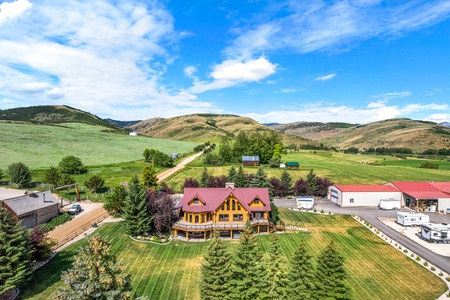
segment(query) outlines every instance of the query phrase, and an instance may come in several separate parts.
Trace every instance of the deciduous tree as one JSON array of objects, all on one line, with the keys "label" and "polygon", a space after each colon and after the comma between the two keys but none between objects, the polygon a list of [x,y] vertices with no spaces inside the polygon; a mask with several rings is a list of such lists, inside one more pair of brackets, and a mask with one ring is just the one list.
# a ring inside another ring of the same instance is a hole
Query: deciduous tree
[{"label": "deciduous tree", "polygon": [[207,187],[212,188],[216,188],[225,187],[226,184],[228,180],[227,181],[227,176],[223,175],[219,175],[221,176],[209,176]]},{"label": "deciduous tree", "polygon": [[45,172],[44,177],[44,183],[50,184],[54,188],[60,183],[61,179],[61,175],[58,169],[54,167],[50,167],[50,169]]},{"label": "deciduous tree", "polygon": [[288,298],[294,300],[314,299],[313,297],[315,289],[315,270],[312,264],[312,257],[308,251],[304,243],[300,243],[293,256],[291,262],[291,266],[290,271],[288,275],[289,282],[288,289]]},{"label": "deciduous tree", "polygon": [[17,162],[19,163],[14,163],[8,166],[8,173],[10,177],[10,179],[12,183],[17,185],[20,187],[27,185],[31,182],[32,177],[29,169],[26,165],[21,162]]},{"label": "deciduous tree", "polygon": [[65,157],[61,160],[59,164],[59,168],[62,173],[71,174],[79,174],[86,173],[87,169],[83,164],[80,158],[71,155]]},{"label": "deciduous tree", "polygon": [[42,261],[46,259],[51,256],[53,243],[47,236],[47,230],[43,229],[38,225],[31,230],[30,234],[31,248],[32,254],[31,261]]},{"label": "deciduous tree", "polygon": [[308,187],[308,182],[303,179],[299,179],[295,184],[293,189],[295,194],[298,195],[304,196],[305,195],[310,195],[309,186]]},{"label": "deciduous tree", "polygon": [[117,261],[117,256],[111,253],[111,244],[107,241],[98,235],[92,235],[89,239],[89,245],[80,248],[75,256],[75,260],[71,269],[63,272],[60,277],[67,287],[61,288],[53,295],[53,299],[58,300],[93,299],[131,299],[131,279],[130,275],[124,272],[125,268],[121,261]]},{"label": "deciduous tree", "polygon": [[232,277],[231,266],[231,262],[232,258],[229,252],[228,252],[225,244],[221,238],[218,231],[213,231],[210,243],[209,242],[208,250],[201,266],[201,271],[199,281],[200,298],[205,300],[216,299],[229,299],[230,293],[232,289],[231,282]]},{"label": "deciduous tree", "polygon": [[95,192],[101,188],[102,188],[105,182],[105,180],[98,175],[95,174],[88,178],[84,183],[85,186],[90,190]]},{"label": "deciduous tree", "polygon": [[198,181],[194,178],[186,178],[183,185],[183,188],[191,188],[200,187],[200,185]]},{"label": "deciduous tree", "polygon": [[151,223],[152,219],[149,215],[147,208],[146,201],[146,196],[147,198],[145,187],[140,183],[138,177],[134,176],[129,184],[128,193],[125,208],[124,210],[125,216],[124,224],[125,223],[126,232],[133,235],[142,234],[148,233],[151,228]]},{"label": "deciduous tree", "polygon": [[152,221],[153,227],[159,235],[171,231],[171,226],[175,218],[174,210],[175,204],[171,194],[166,193],[162,192],[157,192],[152,189],[147,189],[147,204],[149,212],[152,217]]},{"label": "deciduous tree", "polygon": [[4,208],[0,207],[0,287],[0,296],[10,290],[14,288],[23,281],[29,272],[31,249],[30,241],[23,227],[16,223],[10,214]]}]

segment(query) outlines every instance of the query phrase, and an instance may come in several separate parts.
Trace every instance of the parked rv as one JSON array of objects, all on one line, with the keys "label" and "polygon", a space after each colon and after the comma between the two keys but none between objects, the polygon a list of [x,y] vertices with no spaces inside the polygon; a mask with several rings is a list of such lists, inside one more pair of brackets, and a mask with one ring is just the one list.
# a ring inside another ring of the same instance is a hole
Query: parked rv
[{"label": "parked rv", "polygon": [[429,242],[434,243],[450,243],[450,227],[447,223],[444,223],[440,224],[423,224],[422,227],[421,233],[421,237]]},{"label": "parked rv", "polygon": [[312,196],[300,196],[296,197],[297,208],[300,209],[304,209],[309,210],[313,209],[314,205],[314,197]]},{"label": "parked rv", "polygon": [[397,218],[396,222],[403,226],[417,226],[425,224],[429,224],[429,216],[422,213],[408,212],[398,212],[397,214]]},{"label": "parked rv", "polygon": [[381,199],[379,205],[377,206],[381,209],[386,210],[396,210],[401,208],[400,205],[400,200],[396,199]]}]

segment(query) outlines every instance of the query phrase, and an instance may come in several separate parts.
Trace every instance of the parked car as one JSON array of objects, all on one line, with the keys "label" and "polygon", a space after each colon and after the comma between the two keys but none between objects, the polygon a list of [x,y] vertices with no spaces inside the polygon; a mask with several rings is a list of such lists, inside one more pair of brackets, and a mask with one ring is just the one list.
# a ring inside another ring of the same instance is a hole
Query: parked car
[{"label": "parked car", "polygon": [[73,204],[71,208],[69,209],[68,214],[72,215],[76,215],[82,211],[81,205],[79,204]]}]

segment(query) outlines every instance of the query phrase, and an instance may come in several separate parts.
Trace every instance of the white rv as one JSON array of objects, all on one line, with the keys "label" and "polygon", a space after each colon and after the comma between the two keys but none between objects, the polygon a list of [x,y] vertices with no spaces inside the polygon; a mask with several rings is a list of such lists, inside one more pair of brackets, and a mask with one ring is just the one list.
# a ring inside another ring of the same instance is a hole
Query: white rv
[{"label": "white rv", "polygon": [[422,213],[406,212],[398,212],[397,215],[397,220],[396,222],[404,226],[416,226],[424,224],[429,224],[429,216]]},{"label": "white rv", "polygon": [[450,227],[447,223],[443,223],[441,224],[426,224],[422,225],[421,235],[423,239],[433,243],[450,243]]},{"label": "white rv", "polygon": [[400,205],[400,200],[396,199],[381,199],[379,205],[377,206],[381,209],[388,210],[396,210],[401,208]]},{"label": "white rv", "polygon": [[297,208],[300,209],[304,209],[308,210],[313,209],[314,203],[314,197],[312,196],[300,196],[296,197]]}]

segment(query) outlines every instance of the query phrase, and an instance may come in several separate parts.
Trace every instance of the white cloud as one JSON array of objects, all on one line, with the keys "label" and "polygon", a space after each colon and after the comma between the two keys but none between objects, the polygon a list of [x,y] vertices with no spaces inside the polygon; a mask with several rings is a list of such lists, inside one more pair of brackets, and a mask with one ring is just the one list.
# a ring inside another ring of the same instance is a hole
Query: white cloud
[{"label": "white cloud", "polygon": [[197,72],[197,68],[194,66],[189,66],[184,68],[184,73],[187,77],[191,77]]},{"label": "white cloud", "polygon": [[331,73],[333,74],[323,75],[325,76],[320,76],[315,79],[318,81],[325,81],[329,80],[333,78],[338,74],[334,73]]},{"label": "white cloud", "polygon": [[1,28],[2,24],[15,19],[19,17],[29,10],[34,5],[27,0],[16,0],[18,1],[10,2],[4,2],[0,4],[0,26]]},{"label": "white cloud", "polygon": [[278,91],[275,91],[274,94],[282,94],[291,93],[295,93],[307,90],[303,88],[283,88]]},{"label": "white cloud", "polygon": [[384,93],[379,95],[375,95],[370,98],[380,99],[382,101],[387,101],[391,99],[401,98],[405,98],[406,97],[411,96],[411,92],[407,91],[402,91],[404,92],[394,92]]},{"label": "white cloud", "polygon": [[215,90],[234,86],[246,82],[257,82],[271,75],[275,72],[277,65],[270,62],[265,58],[261,57],[262,58],[244,61],[234,60],[227,60],[219,64],[214,66],[210,76],[214,80],[210,82],[200,81],[194,83],[194,86],[189,89],[193,94],[201,93],[210,90]]},{"label": "white cloud", "polygon": [[52,89],[52,85],[46,82],[27,82],[29,83],[24,83],[17,86],[16,90],[26,93],[32,93],[30,94],[43,92],[47,90]]},{"label": "white cloud", "polygon": [[450,120],[450,113],[446,114],[433,114],[429,116],[424,120],[426,120],[438,123],[447,122],[449,122]]}]

